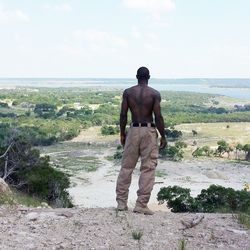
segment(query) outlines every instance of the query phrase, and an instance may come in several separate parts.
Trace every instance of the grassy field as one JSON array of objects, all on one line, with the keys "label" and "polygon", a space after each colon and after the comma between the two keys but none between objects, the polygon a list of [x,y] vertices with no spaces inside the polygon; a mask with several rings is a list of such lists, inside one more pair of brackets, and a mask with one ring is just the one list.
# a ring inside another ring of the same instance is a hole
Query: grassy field
[{"label": "grassy field", "polygon": [[[191,143],[195,140],[199,146],[207,145],[212,146],[216,146],[218,140],[225,140],[231,144],[235,145],[238,143],[247,144],[245,143],[250,143],[250,123],[195,123],[191,124],[183,124],[175,126],[175,129],[182,131],[183,135],[183,140],[187,142],[187,143]],[[198,134],[194,137],[192,131],[193,130],[197,131]]]},{"label": "grassy field", "polygon": [[[112,161],[116,147],[119,143],[119,135],[103,136],[99,133],[101,128],[96,126],[82,131],[79,136],[68,142],[59,143],[48,147],[40,147],[41,153],[49,155],[52,163],[61,169],[69,173],[74,174],[79,171],[89,172],[97,170],[101,165],[103,160],[108,158]],[[192,124],[186,124],[176,125],[175,129],[182,131],[183,135],[182,140],[188,144],[188,148],[185,151],[185,158],[192,158],[192,153],[197,147],[207,145],[213,148],[217,148],[217,141],[224,139],[232,145],[239,143],[245,144],[250,142],[250,123],[194,123]],[[193,136],[192,130],[197,131],[197,135]],[[198,144],[193,145],[194,140]],[[160,177],[162,173],[157,173]]]}]

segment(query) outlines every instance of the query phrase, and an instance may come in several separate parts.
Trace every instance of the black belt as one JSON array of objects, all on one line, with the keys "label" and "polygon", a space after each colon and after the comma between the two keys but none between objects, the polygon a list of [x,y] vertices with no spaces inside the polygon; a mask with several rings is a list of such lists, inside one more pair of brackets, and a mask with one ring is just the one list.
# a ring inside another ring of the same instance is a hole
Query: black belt
[{"label": "black belt", "polygon": [[132,127],[156,127],[154,123],[149,123],[143,122],[145,123],[140,123],[134,122],[136,123],[132,123],[131,126]]}]

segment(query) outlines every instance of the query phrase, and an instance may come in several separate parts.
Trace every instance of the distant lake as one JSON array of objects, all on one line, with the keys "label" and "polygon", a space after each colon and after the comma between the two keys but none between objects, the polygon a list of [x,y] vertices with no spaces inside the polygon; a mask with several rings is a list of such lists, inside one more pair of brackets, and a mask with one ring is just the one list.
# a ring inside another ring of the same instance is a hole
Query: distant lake
[{"label": "distant lake", "polygon": [[[148,85],[160,91],[166,90],[169,91],[184,91],[215,94],[218,94],[241,99],[245,99],[250,100],[250,79],[239,79],[235,78],[231,79],[198,79],[196,78],[192,79],[151,79]],[[122,79],[108,78],[0,78],[0,88],[7,87],[11,88],[14,87],[31,87],[38,88],[42,87],[49,88],[80,88],[92,88],[92,87],[96,89],[101,88],[112,90],[124,89],[130,86],[137,84],[136,79],[120,78]]]}]

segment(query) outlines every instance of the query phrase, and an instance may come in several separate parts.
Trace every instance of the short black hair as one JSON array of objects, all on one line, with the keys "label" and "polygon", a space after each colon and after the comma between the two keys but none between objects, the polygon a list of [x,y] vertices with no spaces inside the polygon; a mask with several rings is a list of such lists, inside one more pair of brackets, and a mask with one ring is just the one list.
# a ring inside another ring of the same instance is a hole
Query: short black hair
[{"label": "short black hair", "polygon": [[146,79],[146,80],[150,79],[150,73],[148,69],[149,68],[144,67],[140,67],[137,71],[137,75],[136,76],[138,80],[141,79]]}]

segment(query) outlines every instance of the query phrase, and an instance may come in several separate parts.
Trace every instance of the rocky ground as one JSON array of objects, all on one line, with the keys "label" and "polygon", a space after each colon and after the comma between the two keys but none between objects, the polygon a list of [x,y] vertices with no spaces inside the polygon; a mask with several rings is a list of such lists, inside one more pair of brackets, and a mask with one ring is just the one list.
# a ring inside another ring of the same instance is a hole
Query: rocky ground
[{"label": "rocky ground", "polygon": [[[246,250],[250,249],[250,230],[246,229],[238,223],[236,218],[230,214],[204,214],[204,219],[197,225],[186,230],[182,222],[186,223],[201,214],[177,214],[159,211],[152,216],[147,216],[133,213],[130,209],[128,212],[118,212],[113,208],[95,208],[53,209],[44,208],[40,209],[35,209],[20,207],[10,207],[2,206],[0,209],[0,249],[16,249],[20,250],[25,249],[107,249],[112,249],[116,250],[123,249],[167,250],[178,249],[204,249],[208,250],[217,249],[227,250],[234,249]],[[136,237],[140,237],[140,231],[142,235],[139,241]]]}]

